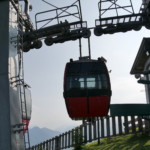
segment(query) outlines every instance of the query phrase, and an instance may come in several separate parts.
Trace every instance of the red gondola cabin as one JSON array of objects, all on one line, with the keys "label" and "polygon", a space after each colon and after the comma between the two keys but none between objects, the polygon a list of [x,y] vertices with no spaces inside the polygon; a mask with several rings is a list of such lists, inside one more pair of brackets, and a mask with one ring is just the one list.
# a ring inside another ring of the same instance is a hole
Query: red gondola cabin
[{"label": "red gondola cabin", "polygon": [[109,74],[107,68],[103,59],[99,58],[98,60],[89,60],[91,59],[85,60],[71,61],[68,63],[66,65],[64,77],[64,96],[68,113],[70,117],[74,120],[81,120],[86,118],[102,116],[107,116],[108,114],[110,104],[111,90]]}]

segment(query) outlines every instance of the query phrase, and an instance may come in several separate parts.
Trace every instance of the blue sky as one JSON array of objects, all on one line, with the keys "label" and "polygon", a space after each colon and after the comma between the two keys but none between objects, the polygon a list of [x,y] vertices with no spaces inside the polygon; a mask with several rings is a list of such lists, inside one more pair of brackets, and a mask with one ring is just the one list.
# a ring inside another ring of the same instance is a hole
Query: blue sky
[{"label": "blue sky", "polygon": [[[66,110],[65,103],[63,97],[63,82],[64,70],[66,62],[68,62],[70,58],[77,60],[79,56],[79,48],[78,41],[71,41],[61,44],[55,44],[49,47],[46,46],[43,41],[43,46],[41,49],[37,50],[34,49],[29,52],[24,54],[25,78],[26,82],[33,88],[31,88],[33,104],[32,117],[30,126],[33,127],[33,126],[46,127],[52,129],[56,129],[61,127],[68,126],[77,125],[81,123],[80,121],[73,121],[69,118]],[[110,35],[104,35],[100,37],[96,37],[93,33],[92,29],[91,42],[91,54],[93,59],[97,59],[97,58],[102,56],[107,59],[107,63],[108,69],[113,71],[110,74],[112,89],[112,96],[111,103],[146,103],[145,94],[143,85],[139,85],[134,77],[130,75],[130,71],[137,53],[143,37],[148,37],[150,32],[143,27],[141,31],[136,32],[132,31],[125,33],[118,33]],[[91,27],[95,26],[95,19],[98,19],[98,0],[81,0],[82,7],[83,13],[83,20],[88,21],[88,26]],[[34,22],[34,16],[36,12],[52,9],[53,8],[44,3],[40,0],[31,0],[33,7],[33,11],[30,13],[32,21]],[[46,0],[52,3],[59,7],[72,4],[73,0]],[[88,53],[87,40],[82,40],[83,55],[86,56]],[[138,1],[139,5],[141,1]]]}]

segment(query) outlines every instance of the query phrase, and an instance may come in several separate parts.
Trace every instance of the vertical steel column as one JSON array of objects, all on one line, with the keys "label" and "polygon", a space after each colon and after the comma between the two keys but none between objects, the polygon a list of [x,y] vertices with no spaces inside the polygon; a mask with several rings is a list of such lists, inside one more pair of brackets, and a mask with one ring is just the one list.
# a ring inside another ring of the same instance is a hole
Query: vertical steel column
[{"label": "vertical steel column", "polygon": [[0,150],[11,150],[11,135],[10,116],[10,108],[9,93],[9,89],[8,70],[8,66],[9,48],[9,0],[1,0],[0,3],[0,42]]},{"label": "vertical steel column", "polygon": [[89,53],[89,57],[91,60],[91,48],[90,41],[90,37],[88,39],[88,43]]},{"label": "vertical steel column", "polygon": [[102,137],[102,131],[101,131],[100,130],[100,123],[99,123],[101,119],[101,129],[103,127],[102,124],[102,117],[100,120],[97,116],[97,127],[98,139],[98,146],[100,143],[100,132],[101,132],[101,135]]},{"label": "vertical steel column", "polygon": [[[79,4],[80,14],[80,21],[82,21],[83,20],[82,15],[81,3],[80,0],[78,0]],[[80,57],[82,57],[82,48],[81,37],[79,40],[79,45],[80,53]]]}]

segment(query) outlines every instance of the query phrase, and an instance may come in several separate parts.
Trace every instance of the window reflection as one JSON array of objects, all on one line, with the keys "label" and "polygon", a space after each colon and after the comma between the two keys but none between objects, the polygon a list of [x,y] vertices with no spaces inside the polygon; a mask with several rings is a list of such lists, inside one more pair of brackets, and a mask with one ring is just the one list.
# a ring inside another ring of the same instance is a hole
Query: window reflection
[{"label": "window reflection", "polygon": [[67,78],[67,82],[66,87],[67,91],[74,88],[83,89],[108,89],[108,83],[106,74],[96,74],[98,75],[94,75],[78,76],[68,76]]}]

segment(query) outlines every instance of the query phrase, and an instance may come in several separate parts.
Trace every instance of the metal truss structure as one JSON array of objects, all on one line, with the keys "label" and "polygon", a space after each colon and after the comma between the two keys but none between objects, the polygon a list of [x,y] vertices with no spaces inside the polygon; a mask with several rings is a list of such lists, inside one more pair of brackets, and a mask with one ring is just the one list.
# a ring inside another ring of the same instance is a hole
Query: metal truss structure
[{"label": "metal truss structure", "polygon": [[26,32],[30,32],[34,30],[33,25],[30,19],[28,12],[29,10],[28,11],[29,7],[28,9],[29,5],[28,2],[29,4],[28,0],[23,0],[25,3],[25,10],[24,14],[25,12],[24,16],[19,8],[18,10],[19,2],[21,0],[10,0],[11,2],[11,3],[15,9],[18,15],[19,15],[19,19],[21,20],[23,25],[25,28]]},{"label": "metal truss structure", "polygon": [[45,3],[55,8],[53,9],[37,13],[35,16],[35,23],[36,29],[34,30],[30,23],[29,18],[23,21],[25,25],[28,30],[24,33],[23,40],[24,38],[23,52],[27,52],[31,49],[35,48],[38,49],[42,47],[42,43],[41,40],[44,39],[45,44],[48,46],[58,43],[62,43],[67,41],[79,39],[80,43],[80,56],[82,56],[81,51],[81,38],[90,38],[91,34],[90,29],[94,29],[94,33],[96,36],[100,36],[104,34],[111,34],[119,32],[125,32],[133,30],[138,31],[144,26],[148,29],[150,29],[150,7],[149,0],[144,0],[139,9],[136,13],[133,6],[133,0],[128,0],[125,2],[121,0],[100,0],[98,4],[99,12],[99,19],[95,19],[95,27],[87,28],[87,22],[82,20],[82,12],[80,0],[76,0],[73,4],[68,6],[59,8],[46,0],[41,0]]},{"label": "metal truss structure", "polygon": [[[46,45],[49,46],[53,45],[55,43],[62,43],[67,41],[80,39],[83,38],[89,38],[91,34],[90,30],[87,27],[87,22],[82,20],[82,14],[81,9],[80,0],[75,1],[72,5],[64,7],[59,8],[53,5],[45,0],[42,1],[46,3],[49,5],[54,7],[56,9],[53,9],[37,13],[35,16],[35,22],[36,28],[34,31],[30,32],[26,32],[24,35],[24,52],[28,52],[30,49],[35,48],[41,48],[42,44],[41,39],[44,39]],[[51,16],[49,17],[44,19],[40,19],[45,17],[44,16]]]},{"label": "metal truss structure", "polygon": [[100,0],[99,4],[98,2],[99,12],[99,19],[96,19],[95,22],[94,34],[97,36],[101,36],[103,34],[112,34],[118,32],[125,32],[133,30],[137,31],[141,29],[142,26],[144,26],[149,29],[150,27],[150,9],[149,0],[143,0],[143,3],[142,3],[138,13],[135,13],[135,11],[133,5],[132,0],[127,0],[128,4],[127,4],[124,2],[121,3],[121,0]]}]

